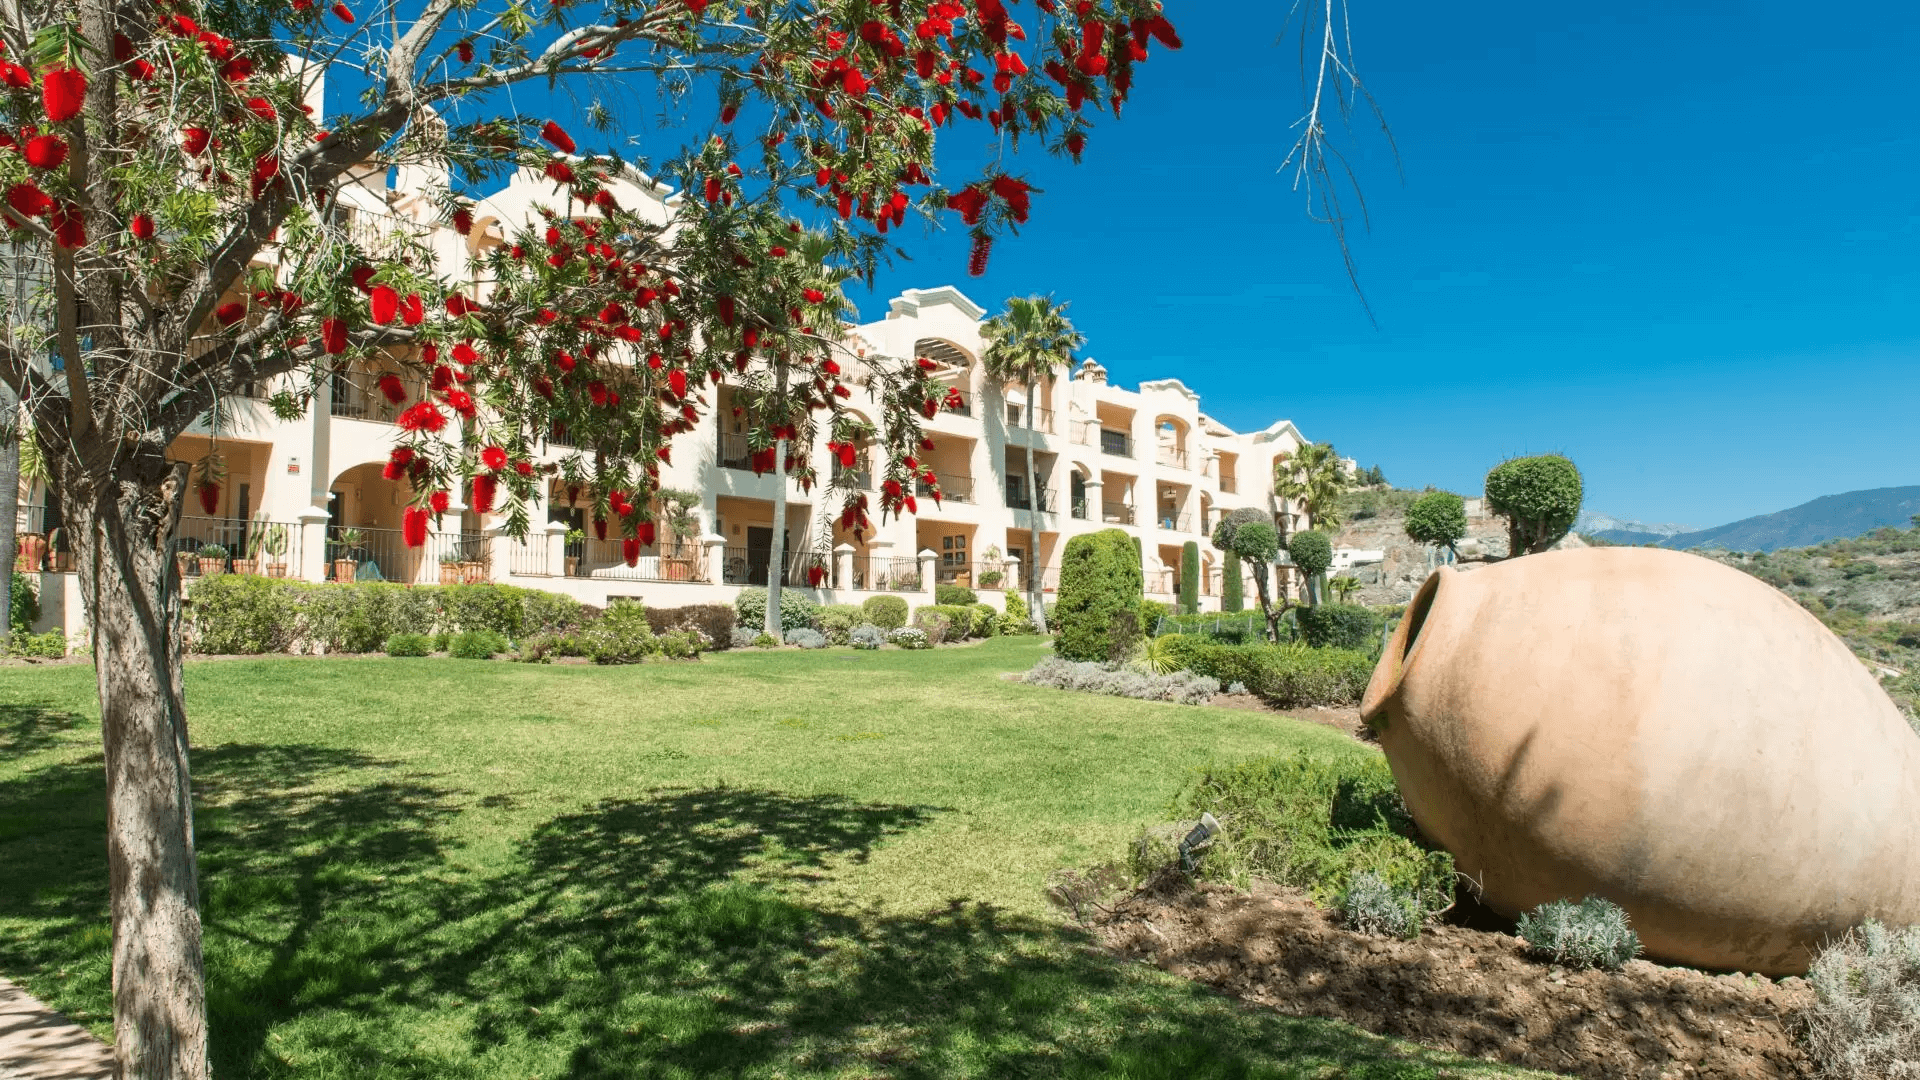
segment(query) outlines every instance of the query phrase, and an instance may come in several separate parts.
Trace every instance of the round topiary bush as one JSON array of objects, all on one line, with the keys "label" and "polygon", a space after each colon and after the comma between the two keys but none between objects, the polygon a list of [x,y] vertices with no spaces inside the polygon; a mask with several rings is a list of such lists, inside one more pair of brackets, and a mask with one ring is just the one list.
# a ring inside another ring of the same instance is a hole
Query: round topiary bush
[{"label": "round topiary bush", "polygon": [[1488,508],[1508,520],[1510,557],[1542,551],[1564,537],[1578,516],[1583,496],[1583,483],[1576,465],[1563,455],[1551,454],[1510,459],[1497,465],[1486,475],[1485,492]]},{"label": "round topiary bush", "polygon": [[898,629],[906,625],[908,616],[908,605],[905,599],[897,596],[875,596],[867,598],[862,606],[863,614],[868,621],[884,630]]},{"label": "round topiary bush", "polygon": [[639,663],[648,656],[659,653],[659,647],[651,630],[644,607],[637,603],[621,601],[611,605],[579,635],[584,654],[598,664],[616,664]]},{"label": "round topiary bush", "polygon": [[1064,659],[1084,662],[1109,660],[1115,618],[1123,613],[1136,625],[1143,589],[1143,574],[1132,536],[1117,528],[1074,537],[1067,543],[1062,558],[1058,603],[1051,624],[1055,629],[1054,653]]},{"label": "round topiary bush", "polygon": [[1410,505],[1404,518],[1404,529],[1407,536],[1415,542],[1454,550],[1458,542],[1466,535],[1467,521],[1462,497],[1451,492],[1435,491],[1422,496]]},{"label": "round topiary bush", "polygon": [[1288,540],[1287,551],[1295,566],[1310,577],[1324,573],[1332,564],[1332,547],[1330,538],[1325,533],[1317,531],[1306,531],[1293,534]]}]

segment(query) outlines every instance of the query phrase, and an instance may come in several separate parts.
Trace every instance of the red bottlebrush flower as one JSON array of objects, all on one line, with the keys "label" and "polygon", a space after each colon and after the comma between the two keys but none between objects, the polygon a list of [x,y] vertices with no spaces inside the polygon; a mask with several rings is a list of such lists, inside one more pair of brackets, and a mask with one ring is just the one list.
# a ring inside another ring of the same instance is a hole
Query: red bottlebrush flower
[{"label": "red bottlebrush flower", "polygon": [[338,354],[345,351],[348,343],[347,325],[344,320],[336,318],[328,318],[322,320],[322,339],[325,350],[328,354]]},{"label": "red bottlebrush flower", "polygon": [[854,97],[863,97],[867,93],[868,85],[863,73],[857,68],[849,68],[844,75],[842,83],[845,94]]},{"label": "red bottlebrush flower", "polygon": [[1080,162],[1086,141],[1084,133],[1076,131],[1069,134],[1065,141],[1065,145],[1076,163]]},{"label": "red bottlebrush flower", "polygon": [[381,375],[378,381],[378,386],[383,395],[390,403],[398,404],[404,401],[407,395],[404,384],[398,375],[391,373]]},{"label": "red bottlebrush flower", "polygon": [[417,548],[423,546],[427,539],[429,527],[429,513],[425,508],[410,506],[403,511],[403,541],[408,548]]},{"label": "red bottlebrush flower", "polygon": [[803,296],[806,302],[812,304],[816,304],[823,303],[826,299],[826,295],[822,290],[811,288],[803,289]]},{"label": "red bottlebrush flower", "polygon": [[728,104],[723,106],[720,112],[720,122],[724,124],[730,124],[737,117],[738,106],[734,104]]},{"label": "red bottlebrush flower", "polygon": [[776,245],[771,247],[770,251],[770,255],[775,258],[784,258],[787,254],[787,249],[783,246]]},{"label": "red bottlebrush flower", "polygon": [[131,39],[124,33],[117,32],[112,36],[113,56],[116,62],[123,63],[133,58],[135,50]]},{"label": "red bottlebrush flower", "polygon": [[968,271],[971,276],[978,277],[983,276],[986,272],[993,241],[993,236],[986,234],[975,236],[969,258]]},{"label": "red bottlebrush flower", "polygon": [[497,472],[505,467],[508,461],[508,456],[505,450],[497,446],[489,446],[483,448],[480,455],[483,466],[489,470]]},{"label": "red bottlebrush flower", "polygon": [[593,527],[596,540],[605,541],[607,534],[607,521],[603,518],[597,517],[593,519]]},{"label": "red bottlebrush flower", "polygon": [[410,431],[438,432],[443,429],[446,423],[446,417],[433,402],[422,401],[404,411],[397,419],[397,423],[402,429]]},{"label": "red bottlebrush flower", "polygon": [[247,110],[262,121],[273,121],[279,116],[274,105],[263,97],[256,96],[246,99],[244,105]]},{"label": "red bottlebrush flower", "polygon": [[446,399],[449,407],[453,409],[463,417],[471,419],[475,411],[475,403],[470,394],[463,390],[455,389],[447,392]]},{"label": "red bottlebrush flower", "polygon": [[833,388],[833,393],[837,396],[848,400],[851,396],[851,392],[849,388],[843,385],[836,384]]},{"label": "red bottlebrush flower", "polygon": [[7,201],[10,208],[23,217],[42,217],[51,212],[56,205],[55,201],[34,184],[26,182],[11,186],[7,193]]},{"label": "red bottlebrush flower", "polygon": [[555,122],[550,120],[545,123],[540,132],[541,138],[564,153],[571,154],[575,153],[577,148],[574,140]]},{"label": "red bottlebrush flower", "polygon": [[597,316],[599,321],[610,325],[624,323],[627,319],[627,314],[623,306],[615,302],[610,302],[601,309]]},{"label": "red bottlebrush flower", "polygon": [[671,464],[671,447],[668,445],[663,445],[656,450],[656,457],[662,462]]},{"label": "red bottlebrush flower", "polygon": [[682,398],[687,394],[688,380],[685,370],[676,368],[668,372],[669,387],[674,396]]},{"label": "red bottlebrush flower", "polygon": [[607,404],[609,395],[608,389],[604,383],[595,379],[588,384],[588,391],[590,399],[595,406],[603,406]]},{"label": "red bottlebrush flower", "polygon": [[42,80],[42,103],[47,120],[52,123],[63,123],[77,116],[81,110],[87,86],[86,76],[80,71],[72,68],[61,68],[47,71]]},{"label": "red bottlebrush flower", "polygon": [[370,292],[370,286],[377,271],[372,266],[361,265],[354,268],[350,275],[354,286],[364,292]]},{"label": "red bottlebrush flower", "polygon": [[345,23],[352,24],[355,22],[355,17],[349,7],[344,3],[335,3],[331,9],[334,14]]},{"label": "red bottlebrush flower", "polygon": [[570,373],[575,369],[576,363],[575,358],[570,354],[564,351],[556,351],[553,357],[553,363],[564,373]]},{"label": "red bottlebrush flower", "polygon": [[622,548],[622,557],[626,565],[630,567],[636,567],[642,545],[637,537],[626,537],[621,540]]},{"label": "red bottlebrush flower", "polygon": [[921,370],[928,371],[935,370],[938,366],[936,362],[927,357],[916,357],[916,364]]},{"label": "red bottlebrush flower", "polygon": [[57,135],[45,134],[27,140],[23,148],[23,157],[30,166],[37,169],[48,170],[58,168],[67,159],[69,148],[67,142]]},{"label": "red bottlebrush flower", "polygon": [[641,521],[636,524],[637,538],[643,546],[654,546],[656,539],[656,524],[651,521]]},{"label": "red bottlebrush flower", "polygon": [[231,326],[238,322],[245,314],[245,305],[241,302],[235,301],[220,306],[215,313],[216,320],[223,326]]},{"label": "red bottlebrush flower", "polygon": [[69,203],[64,205],[56,206],[51,212],[48,219],[49,226],[54,232],[57,246],[69,249],[75,249],[85,246],[86,236],[84,224],[84,210],[76,204]]},{"label": "red bottlebrush flower", "polygon": [[471,40],[464,39],[456,43],[456,53],[462,63],[471,63],[474,57],[474,46]]},{"label": "red bottlebrush flower", "polygon": [[933,419],[937,414],[939,410],[939,404],[937,400],[932,398],[928,398],[921,404],[921,412],[928,419]]},{"label": "red bottlebrush flower", "polygon": [[730,296],[723,295],[716,299],[716,310],[723,324],[730,327],[734,324],[736,313],[736,307],[734,299]]},{"label": "red bottlebrush flower", "polygon": [[931,438],[922,438],[919,444],[921,451],[932,452],[935,448],[935,444]]},{"label": "red bottlebrush flower", "polygon": [[452,370],[444,365],[436,365],[432,370],[429,381],[429,388],[436,392],[443,392],[451,387],[454,382]]},{"label": "red bottlebrush flower", "polygon": [[398,315],[399,307],[399,297],[396,290],[384,283],[374,288],[369,298],[369,309],[372,320],[377,323],[383,325],[393,322]]},{"label": "red bottlebrush flower", "polygon": [[156,234],[156,227],[154,219],[149,214],[139,213],[132,218],[129,224],[130,230],[135,237],[142,240],[152,240]]},{"label": "red bottlebrush flower", "polygon": [[748,348],[752,348],[757,345],[759,336],[758,330],[750,328],[744,331],[743,336],[743,344]]},{"label": "red bottlebrush flower", "polygon": [[241,82],[255,74],[256,67],[255,63],[251,58],[242,56],[230,59],[222,66],[220,72],[223,78],[230,82]]},{"label": "red bottlebrush flower", "polygon": [[477,310],[479,306],[459,293],[453,293],[446,298],[445,307],[448,315],[457,318]]},{"label": "red bottlebrush flower", "polygon": [[249,186],[250,196],[257,200],[267,190],[276,184],[281,164],[278,155],[268,154],[257,159],[250,176]]},{"label": "red bottlebrush flower", "polygon": [[593,194],[592,201],[595,206],[608,213],[618,212],[620,208],[618,201],[611,191],[603,189]]},{"label": "red bottlebrush flower", "polygon": [[551,378],[543,374],[535,377],[532,384],[533,390],[543,398],[550,401],[554,394],[554,386]]},{"label": "red bottlebrush flower", "polygon": [[429,498],[429,506],[435,514],[445,513],[450,505],[450,497],[447,491],[434,491]]},{"label": "red bottlebrush flower", "polygon": [[401,311],[401,318],[404,325],[411,326],[418,326],[424,319],[424,310],[423,303],[418,294],[410,294],[405,298]]},{"label": "red bottlebrush flower", "polygon": [[822,361],[822,371],[829,375],[839,375],[841,372],[841,366],[834,360],[829,358]]},{"label": "red bottlebrush flower", "polygon": [[452,351],[453,358],[459,363],[469,367],[478,361],[479,355],[469,342],[463,341],[456,344]]},{"label": "red bottlebrush flower", "polygon": [[492,512],[497,486],[497,479],[488,473],[474,476],[472,481],[470,507],[478,515]]},{"label": "red bottlebrush flower", "polygon": [[534,467],[530,461],[524,459],[514,463],[515,472],[524,477],[532,476],[534,472]]},{"label": "red bottlebrush flower", "polygon": [[154,64],[147,60],[140,58],[136,58],[128,62],[127,67],[131,78],[135,81],[143,82],[151,80],[157,73],[157,69]]},{"label": "red bottlebrush flower", "polygon": [[1182,48],[1182,43],[1171,23],[1162,15],[1157,15],[1146,21],[1146,29],[1155,38],[1168,48],[1176,50]]},{"label": "red bottlebrush flower", "polygon": [[843,443],[839,445],[836,451],[841,468],[852,468],[855,462],[856,448],[852,443]]},{"label": "red bottlebrush flower", "polygon": [[545,175],[557,183],[570,184],[574,182],[574,174],[569,164],[559,159],[552,159],[546,165],[544,171]]},{"label": "red bottlebrush flower", "polygon": [[197,495],[204,513],[210,516],[216,514],[221,490],[219,485],[208,483],[197,486]]},{"label": "red bottlebrush flower", "polygon": [[208,148],[211,138],[210,132],[206,129],[198,127],[190,127],[182,129],[182,141],[185,152],[190,156],[198,156]]},{"label": "red bottlebrush flower", "polygon": [[407,474],[409,466],[413,460],[414,452],[410,447],[397,447],[391,454],[389,460],[383,467],[382,474],[384,478],[390,481],[397,481]]},{"label": "red bottlebrush flower", "polygon": [[821,586],[825,577],[825,572],[824,568],[818,565],[808,567],[807,576],[810,586],[817,588]]},{"label": "red bottlebrush flower", "polygon": [[965,224],[973,225],[978,223],[988,201],[987,195],[977,187],[971,186],[960,191],[950,194],[947,200],[948,208],[961,212]]},{"label": "red bottlebrush flower", "polygon": [[471,209],[463,207],[453,212],[451,221],[456,231],[461,235],[467,235],[471,232],[474,222]]},{"label": "red bottlebrush flower", "polygon": [[0,61],[0,82],[13,89],[26,89],[32,87],[32,76],[30,71],[24,66],[7,61]]}]

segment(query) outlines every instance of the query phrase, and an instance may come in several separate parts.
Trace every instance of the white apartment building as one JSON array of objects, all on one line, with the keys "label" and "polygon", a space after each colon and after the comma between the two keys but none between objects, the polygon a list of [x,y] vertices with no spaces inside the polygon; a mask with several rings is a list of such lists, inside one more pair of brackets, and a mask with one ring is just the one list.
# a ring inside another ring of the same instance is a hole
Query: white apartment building
[{"label": "white apartment building", "polygon": [[[557,481],[532,510],[533,531],[523,542],[504,534],[500,519],[457,506],[423,549],[405,548],[399,528],[410,490],[381,474],[394,441],[394,407],[375,389],[381,365],[362,363],[338,375],[296,420],[278,420],[265,402],[273,387],[254,387],[175,442],[174,457],[192,463],[218,452],[228,472],[210,511],[191,492],[176,543],[184,573],[249,572],[311,580],[493,581],[564,592],[596,605],[627,596],[657,606],[731,602],[741,588],[769,581],[776,485],[786,484],[784,581],[823,602],[854,602],[883,591],[930,603],[936,582],[970,583],[988,600],[1033,572],[1052,591],[1067,538],[1113,526],[1139,538],[1149,596],[1171,603],[1177,594],[1183,544],[1199,544],[1203,608],[1217,609],[1222,586],[1219,556],[1206,539],[1219,514],[1241,507],[1277,510],[1271,494],[1274,461],[1306,441],[1288,420],[1251,433],[1234,432],[1202,412],[1199,396],[1173,377],[1122,389],[1091,358],[1041,384],[1029,403],[1022,387],[997,385],[982,372],[982,307],[954,286],[903,292],[879,321],[849,328],[849,345],[873,355],[931,358],[959,397],[924,426],[937,448],[923,458],[939,478],[942,501],[920,496],[917,512],[883,521],[859,539],[835,527],[842,492],[753,471],[724,385],[698,430],[678,437],[661,485],[699,496],[685,529],[666,529],[630,568],[617,541],[581,537],[589,517]],[[440,225],[427,193],[447,178],[402,170],[358,177],[339,196],[349,227],[369,246],[401,231],[425,239],[444,274],[469,275],[470,255],[506,241],[503,224],[531,221],[555,196],[544,176],[526,170],[476,205],[469,236]],[[55,536],[42,580],[44,624],[78,632],[82,615]],[[623,206],[647,208],[663,222],[672,216],[678,196],[641,176],[614,189]],[[22,533],[45,540],[59,520],[37,490],[23,513]],[[842,472],[822,433],[809,453],[822,481]],[[855,462],[855,483],[872,485],[867,461]],[[197,551],[214,543],[226,548],[225,558],[199,558]],[[554,461],[570,452],[558,437],[544,451]],[[849,406],[878,422],[857,391]],[[1024,447],[1031,436],[1035,475],[1027,476]],[[1041,539],[1033,551],[1029,528],[1037,520]],[[471,294],[485,297],[485,282],[472,279]]]}]

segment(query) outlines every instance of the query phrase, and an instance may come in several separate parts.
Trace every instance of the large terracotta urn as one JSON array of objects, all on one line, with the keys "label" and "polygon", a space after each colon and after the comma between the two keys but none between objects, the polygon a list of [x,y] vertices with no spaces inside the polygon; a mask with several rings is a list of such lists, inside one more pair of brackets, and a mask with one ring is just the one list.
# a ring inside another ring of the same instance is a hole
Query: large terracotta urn
[{"label": "large terracotta urn", "polygon": [[1602,895],[1626,908],[1649,956],[1711,968],[1782,974],[1803,974],[1816,948],[1870,917],[1892,924],[1920,923],[1920,739],[1848,647],[1787,596],[1745,574],[1702,557],[1652,548],[1597,548],[1532,554],[1465,573],[1443,568],[1426,581],[1381,657],[1362,704],[1415,821],[1476,882],[1489,906],[1511,917],[1551,899]]}]

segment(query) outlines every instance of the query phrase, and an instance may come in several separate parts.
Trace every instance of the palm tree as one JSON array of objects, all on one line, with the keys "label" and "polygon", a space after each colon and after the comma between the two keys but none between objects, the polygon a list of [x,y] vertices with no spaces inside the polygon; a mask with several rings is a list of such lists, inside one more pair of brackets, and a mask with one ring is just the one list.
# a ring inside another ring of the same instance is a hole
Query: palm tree
[{"label": "palm tree", "polygon": [[1333,445],[1312,443],[1301,446],[1295,453],[1282,455],[1275,459],[1274,495],[1280,501],[1281,545],[1285,547],[1293,516],[1288,504],[1296,505],[1306,518],[1308,528],[1336,529],[1342,522],[1338,502],[1349,486],[1347,472]]},{"label": "palm tree", "polygon": [[1040,505],[1033,445],[1037,385],[1042,378],[1051,378],[1057,368],[1071,364],[1074,351],[1084,345],[1084,336],[1076,331],[1066,314],[1067,303],[1055,303],[1051,296],[1009,297],[1004,312],[987,320],[980,330],[987,344],[983,360],[987,375],[1001,385],[1017,380],[1023,384],[1026,397],[1024,413],[1026,478],[1029,490],[1028,605],[1034,621],[1044,634],[1046,627],[1039,558],[1040,536],[1039,514]]}]

